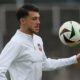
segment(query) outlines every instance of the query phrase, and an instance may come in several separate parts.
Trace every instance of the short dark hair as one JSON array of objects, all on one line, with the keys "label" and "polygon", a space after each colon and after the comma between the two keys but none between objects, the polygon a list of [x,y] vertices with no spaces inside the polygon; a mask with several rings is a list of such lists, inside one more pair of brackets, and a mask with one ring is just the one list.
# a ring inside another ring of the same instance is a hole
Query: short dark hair
[{"label": "short dark hair", "polygon": [[25,4],[17,10],[16,15],[18,21],[21,19],[19,18],[23,18],[27,16],[28,16],[28,12],[31,11],[39,12],[39,8],[36,6],[30,3],[27,3]]}]

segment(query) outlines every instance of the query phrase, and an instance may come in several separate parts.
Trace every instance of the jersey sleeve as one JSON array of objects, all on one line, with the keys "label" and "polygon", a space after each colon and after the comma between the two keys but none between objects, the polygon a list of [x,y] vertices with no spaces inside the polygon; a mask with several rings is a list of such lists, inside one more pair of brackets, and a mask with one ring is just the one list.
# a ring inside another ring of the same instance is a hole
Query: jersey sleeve
[{"label": "jersey sleeve", "polygon": [[11,64],[20,52],[22,48],[21,47],[20,45],[14,42],[9,42],[4,48],[1,53],[0,56],[0,80],[7,80],[7,79],[5,75],[5,74],[10,66]]},{"label": "jersey sleeve", "polygon": [[[78,63],[77,62],[76,55],[73,56],[68,58],[56,59],[47,58],[46,54],[45,56],[44,47],[43,50],[43,56],[42,69],[44,71],[50,71],[64,67],[74,64]],[[43,45],[43,42],[42,43]]]}]

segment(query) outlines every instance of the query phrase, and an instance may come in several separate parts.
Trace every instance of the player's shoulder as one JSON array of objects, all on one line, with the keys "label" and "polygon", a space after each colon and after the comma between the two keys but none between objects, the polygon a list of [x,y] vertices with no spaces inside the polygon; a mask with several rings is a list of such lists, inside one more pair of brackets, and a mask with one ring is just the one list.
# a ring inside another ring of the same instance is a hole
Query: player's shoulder
[{"label": "player's shoulder", "polygon": [[38,35],[37,34],[33,34],[33,37],[40,39],[42,38]]},{"label": "player's shoulder", "polygon": [[22,39],[24,39],[16,35],[13,35],[9,42],[13,43],[17,45],[21,45],[23,43]]},{"label": "player's shoulder", "polygon": [[33,38],[35,41],[42,42],[42,38],[38,35],[34,34]]}]

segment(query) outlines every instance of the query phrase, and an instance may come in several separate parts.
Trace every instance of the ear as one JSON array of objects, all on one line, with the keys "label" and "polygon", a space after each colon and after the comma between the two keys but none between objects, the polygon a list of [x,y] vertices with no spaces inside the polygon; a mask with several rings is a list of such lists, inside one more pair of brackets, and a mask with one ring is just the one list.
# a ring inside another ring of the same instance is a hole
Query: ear
[{"label": "ear", "polygon": [[20,23],[23,24],[25,23],[24,18],[20,18]]}]

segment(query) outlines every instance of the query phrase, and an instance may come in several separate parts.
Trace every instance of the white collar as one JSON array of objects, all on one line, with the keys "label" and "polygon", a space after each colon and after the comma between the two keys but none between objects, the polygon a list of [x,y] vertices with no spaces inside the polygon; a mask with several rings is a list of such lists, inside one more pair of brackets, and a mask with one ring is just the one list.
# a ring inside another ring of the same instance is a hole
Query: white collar
[{"label": "white collar", "polygon": [[27,34],[22,32],[18,29],[16,32],[16,34],[21,36],[21,37],[29,39],[33,39],[32,35]]}]

